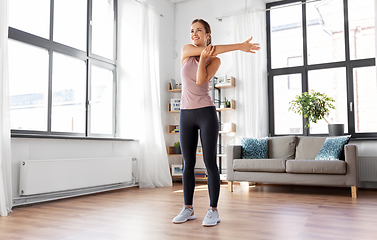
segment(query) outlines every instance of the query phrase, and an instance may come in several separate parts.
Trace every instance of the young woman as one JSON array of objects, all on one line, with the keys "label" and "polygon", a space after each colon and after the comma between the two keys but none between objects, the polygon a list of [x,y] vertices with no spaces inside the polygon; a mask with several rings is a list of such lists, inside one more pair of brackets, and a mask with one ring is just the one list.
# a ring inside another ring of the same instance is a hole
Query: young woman
[{"label": "young woman", "polygon": [[210,201],[210,207],[202,223],[203,226],[215,226],[220,220],[217,207],[220,189],[220,178],[216,161],[219,124],[216,109],[213,101],[210,96],[209,91],[210,80],[214,77],[221,64],[220,59],[216,57],[219,54],[231,51],[240,50],[245,52],[254,53],[259,49],[259,45],[255,43],[250,43],[252,37],[240,44],[220,45],[213,46],[211,43],[211,32],[210,25],[205,21],[201,19],[196,19],[192,22],[191,29],[191,38],[192,44],[185,45],[182,49],[181,56],[181,70],[182,90],[180,120],[180,140],[184,166],[182,179],[185,205],[181,212],[173,219],[173,223],[182,223],[196,218],[194,214],[193,205],[193,199],[195,184],[195,175],[194,171],[196,160],[196,152],[198,140],[198,130],[200,130],[200,137],[203,150],[203,157],[208,176],[208,186]]}]

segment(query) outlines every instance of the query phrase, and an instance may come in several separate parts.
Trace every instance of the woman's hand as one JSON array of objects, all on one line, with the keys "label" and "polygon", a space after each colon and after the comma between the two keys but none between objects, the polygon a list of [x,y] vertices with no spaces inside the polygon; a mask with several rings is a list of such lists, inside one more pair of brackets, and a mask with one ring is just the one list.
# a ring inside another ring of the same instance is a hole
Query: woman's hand
[{"label": "woman's hand", "polygon": [[246,52],[250,53],[254,53],[258,50],[260,49],[259,44],[260,43],[253,43],[249,42],[251,41],[253,37],[250,37],[249,39],[244,42],[240,44],[240,50]]},{"label": "woman's hand", "polygon": [[207,59],[206,58],[214,57],[217,55],[214,55],[215,50],[215,46],[212,46],[212,44],[208,45],[201,53],[201,58]]}]

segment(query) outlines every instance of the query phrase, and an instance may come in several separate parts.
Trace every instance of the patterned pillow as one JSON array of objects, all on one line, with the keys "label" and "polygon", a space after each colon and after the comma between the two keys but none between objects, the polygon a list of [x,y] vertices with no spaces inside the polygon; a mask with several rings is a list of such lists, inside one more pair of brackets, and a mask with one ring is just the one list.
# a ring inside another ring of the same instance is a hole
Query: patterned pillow
[{"label": "patterned pillow", "polygon": [[315,159],[316,160],[340,160],[340,158],[344,149],[344,145],[348,143],[351,136],[352,135],[348,135],[344,136],[327,138],[326,139],[321,149]]},{"label": "patterned pillow", "polygon": [[252,138],[243,138],[241,139],[242,149],[242,153],[241,155],[243,159],[267,159],[268,157],[268,139],[267,137],[265,138],[258,139]]}]

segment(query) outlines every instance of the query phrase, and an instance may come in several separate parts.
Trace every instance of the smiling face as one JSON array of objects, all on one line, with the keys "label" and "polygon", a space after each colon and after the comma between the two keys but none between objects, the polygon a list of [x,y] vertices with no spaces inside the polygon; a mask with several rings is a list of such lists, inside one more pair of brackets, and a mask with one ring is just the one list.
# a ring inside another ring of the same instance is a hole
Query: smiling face
[{"label": "smiling face", "polygon": [[206,33],[206,32],[205,28],[203,24],[199,22],[196,22],[191,25],[191,40],[194,45],[199,46],[206,46],[206,41],[210,33]]}]

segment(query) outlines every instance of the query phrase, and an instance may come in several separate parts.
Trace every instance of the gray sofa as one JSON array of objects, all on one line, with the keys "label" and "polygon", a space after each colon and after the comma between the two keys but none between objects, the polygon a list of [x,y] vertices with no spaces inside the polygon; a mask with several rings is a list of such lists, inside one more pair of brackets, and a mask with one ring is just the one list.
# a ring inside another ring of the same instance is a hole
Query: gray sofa
[{"label": "gray sofa", "polygon": [[357,160],[358,158],[356,145],[346,144],[344,147],[344,155],[342,160],[314,160],[326,140],[326,137],[286,136],[282,137],[272,137],[268,138],[268,159],[241,159],[242,148],[241,145],[228,146],[226,149],[227,169],[227,179],[229,186],[229,191],[233,191],[233,181],[260,183],[267,184],[287,184],[308,185],[331,186],[346,186],[351,187],[351,192],[352,198],[357,198]]}]

